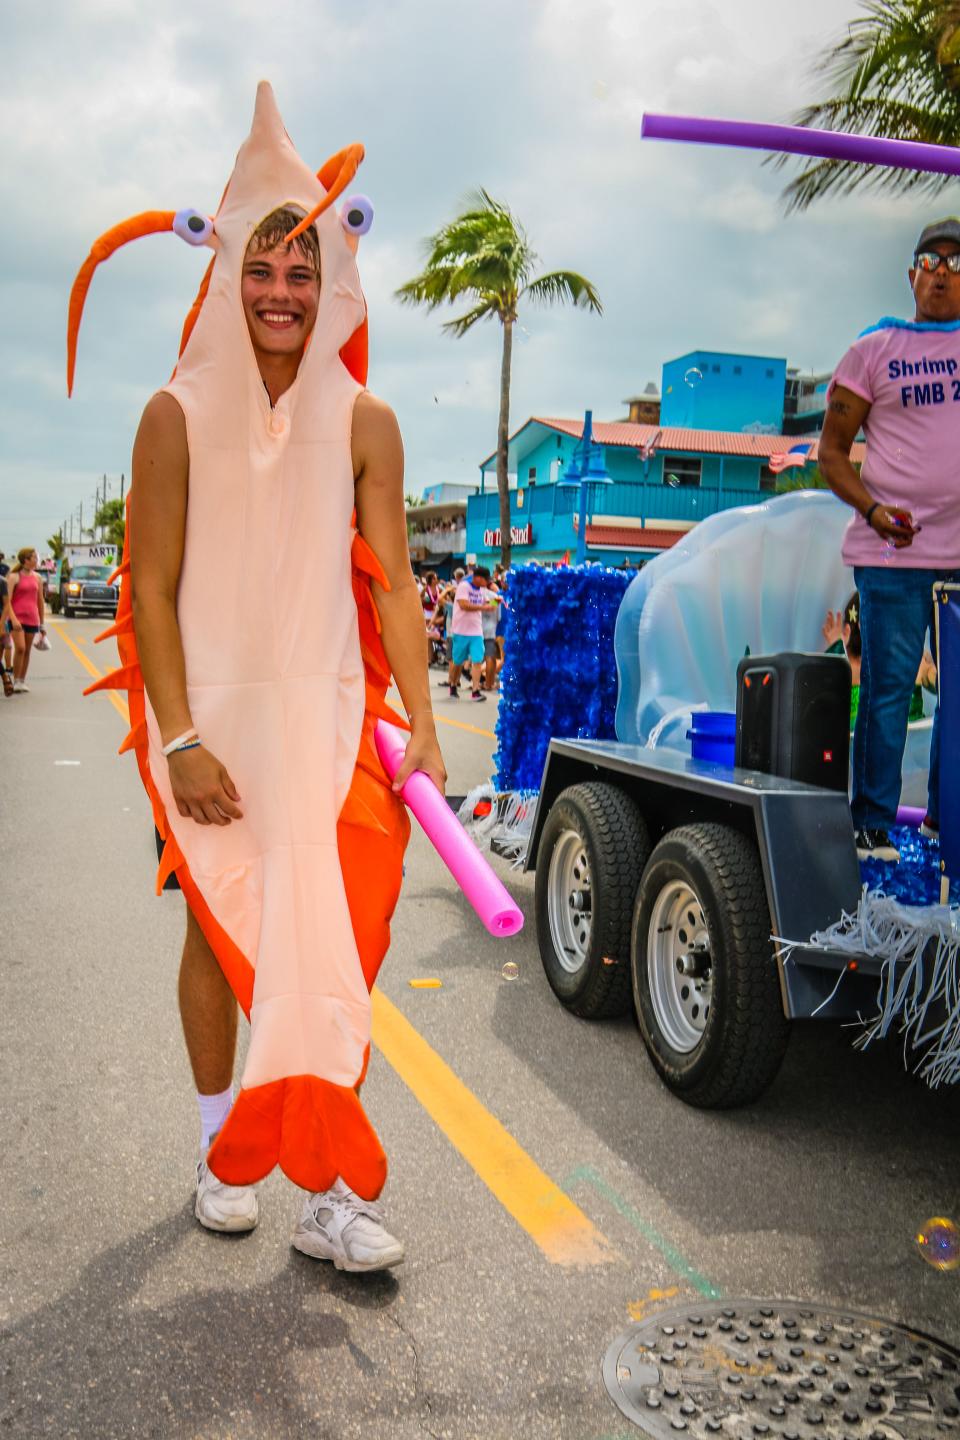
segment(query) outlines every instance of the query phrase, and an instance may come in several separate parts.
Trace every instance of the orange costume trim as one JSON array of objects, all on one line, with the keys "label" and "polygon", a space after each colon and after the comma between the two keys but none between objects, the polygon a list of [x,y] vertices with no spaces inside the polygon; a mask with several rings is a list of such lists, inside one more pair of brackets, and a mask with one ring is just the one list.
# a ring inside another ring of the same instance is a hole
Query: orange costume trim
[{"label": "orange costume trim", "polygon": [[[313,1191],[328,1189],[338,1175],[363,1198],[375,1198],[386,1179],[386,1156],[358,1098],[369,1057],[370,992],[389,944],[389,924],[399,893],[409,821],[384,772],[372,738],[378,716],[405,724],[384,702],[390,676],[371,584],[390,589],[379,561],[354,527],[350,433],[353,401],[366,382],[367,313],[355,267],[356,240],[331,209],[363,160],[362,146],[348,146],[314,175],[300,162],[284,129],[269,86],[261,83],[252,127],[212,224],[194,241],[175,212],[149,212],[113,229],[94,246],[74,285],[68,321],[68,388],[72,388],[82,308],[97,264],[131,239],[169,229],[215,252],[183,329],[180,362],[167,389],[184,410],[190,455],[190,496],[178,606],[191,709],[201,735],[227,766],[241,795],[245,819],[223,828],[198,826],[177,813],[140,665],[133,625],[128,538],[118,573],[124,579],[115,623],[97,639],[116,638],[120,667],[87,690],[126,689],[132,726],[119,751],[133,751],[163,845],[156,890],[173,873],[253,1030],[240,1093],[207,1158],[213,1172],[229,1184],[252,1184],[278,1164],[295,1183]],[[283,203],[300,205],[321,240],[321,308],[295,384],[271,410],[250,346],[239,296],[239,273],[250,232]],[[236,574],[244,579],[230,606],[208,604],[210,519],[215,514]],[[256,647],[244,619],[243,593],[262,593],[261,579],[274,583],[278,610]],[[297,591],[285,589],[308,559],[314,561]]]}]

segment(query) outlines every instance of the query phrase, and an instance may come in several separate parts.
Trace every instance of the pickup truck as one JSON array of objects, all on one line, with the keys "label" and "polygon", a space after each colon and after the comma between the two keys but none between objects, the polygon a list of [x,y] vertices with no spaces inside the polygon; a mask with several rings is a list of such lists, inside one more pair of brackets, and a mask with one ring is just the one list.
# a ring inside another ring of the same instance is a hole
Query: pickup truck
[{"label": "pickup truck", "polygon": [[76,564],[61,578],[60,593],[60,611],[67,618],[72,618],[79,610],[115,617],[119,596],[119,585],[108,583],[112,570],[112,566],[93,564]]}]

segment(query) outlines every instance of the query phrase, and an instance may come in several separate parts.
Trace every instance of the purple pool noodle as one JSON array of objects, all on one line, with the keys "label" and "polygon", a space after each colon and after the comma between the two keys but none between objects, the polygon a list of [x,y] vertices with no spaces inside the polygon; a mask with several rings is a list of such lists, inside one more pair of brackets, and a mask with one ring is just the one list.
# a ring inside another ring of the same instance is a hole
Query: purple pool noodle
[{"label": "purple pool noodle", "polygon": [[899,806],[896,819],[898,824],[919,828],[925,817],[925,811],[921,808],[906,806]]},{"label": "purple pool noodle", "polygon": [[801,127],[648,113],[642,117],[641,137],[766,150],[835,160],[908,169],[956,176],[960,175],[960,148],[933,144],[856,135]]},{"label": "purple pool noodle", "polygon": [[[413,771],[404,784],[400,793],[488,931],[499,939],[519,933],[523,925],[522,913],[449,807],[432,780],[423,771]],[[376,749],[389,777],[393,779],[404,757],[405,743],[403,731],[379,719],[375,728]]]}]

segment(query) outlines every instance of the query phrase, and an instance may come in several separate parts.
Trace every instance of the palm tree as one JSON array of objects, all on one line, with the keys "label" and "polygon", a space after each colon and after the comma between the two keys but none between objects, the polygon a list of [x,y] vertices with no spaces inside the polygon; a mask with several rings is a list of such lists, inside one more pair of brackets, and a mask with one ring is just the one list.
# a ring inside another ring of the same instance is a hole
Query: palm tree
[{"label": "palm tree", "polygon": [[104,501],[95,514],[93,535],[99,528],[106,541],[116,545],[119,555],[124,545],[126,515],[124,502],[117,498]]},{"label": "palm tree", "polygon": [[[850,24],[845,38],[822,54],[814,68],[833,88],[833,97],[807,107],[794,118],[801,125],[853,133],[954,146],[960,143],[960,3],[956,0],[864,0],[865,15]],[[817,160],[807,165],[782,193],[789,209],[803,210],[827,194],[847,194],[863,186],[895,192],[938,194],[953,177],[829,160]],[[772,163],[781,167],[789,157],[777,156]]]},{"label": "palm tree", "polygon": [[497,478],[500,506],[501,562],[509,566],[511,525],[507,462],[513,329],[521,300],[543,303],[570,301],[576,306],[602,313],[600,298],[591,282],[573,271],[552,271],[531,280],[531,273],[538,258],[529,243],[526,233],[507,207],[482,189],[464,198],[465,210],[426,241],[424,270],[395,291],[402,303],[425,305],[431,310],[466,296],[476,302],[463,316],[445,323],[443,329],[459,339],[479,321],[497,316],[503,328],[497,455]]},{"label": "palm tree", "polygon": [[65,547],[65,541],[62,526],[55,534],[48,538],[47,545],[54,560],[58,560],[62,557]]}]

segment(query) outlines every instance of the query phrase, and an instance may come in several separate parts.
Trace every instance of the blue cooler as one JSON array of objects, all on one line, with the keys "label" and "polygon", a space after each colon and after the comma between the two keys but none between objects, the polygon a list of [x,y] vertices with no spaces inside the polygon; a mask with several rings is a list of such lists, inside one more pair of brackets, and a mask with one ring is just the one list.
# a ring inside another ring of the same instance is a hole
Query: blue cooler
[{"label": "blue cooler", "polygon": [[692,757],[697,760],[721,764],[731,769],[735,763],[736,727],[736,713],[703,711],[692,713],[692,727],[685,733],[691,742]]}]

